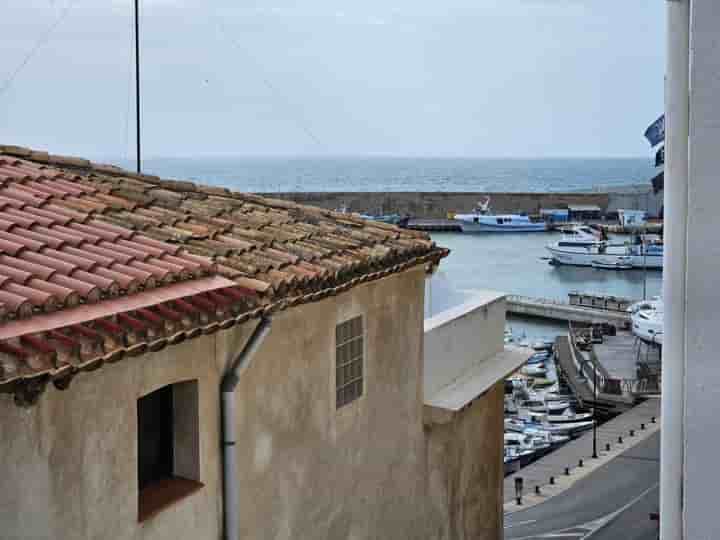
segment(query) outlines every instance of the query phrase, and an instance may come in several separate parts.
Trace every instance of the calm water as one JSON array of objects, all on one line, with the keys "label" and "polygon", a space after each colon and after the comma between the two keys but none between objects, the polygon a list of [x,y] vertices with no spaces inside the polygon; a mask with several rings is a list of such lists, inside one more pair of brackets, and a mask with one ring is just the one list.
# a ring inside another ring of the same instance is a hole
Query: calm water
[{"label": "calm water", "polygon": [[[215,157],[211,158],[152,158],[144,161],[143,171],[165,177],[195,180],[202,183],[227,187],[235,190],[255,192],[308,191],[470,191],[507,192],[580,191],[603,187],[615,187],[648,182],[654,174],[654,169],[649,159],[484,159],[462,158],[245,158]],[[133,163],[118,161],[121,166],[133,168]]]},{"label": "calm water", "polygon": [[[441,264],[438,272],[431,280],[433,312],[458,302],[459,298],[448,290],[453,287],[459,290],[490,289],[512,294],[543,297],[566,301],[568,292],[575,290],[592,293],[609,294],[637,299],[642,299],[644,271],[640,270],[613,271],[582,267],[552,266],[542,258],[548,256],[544,246],[560,238],[560,233],[500,234],[471,235],[458,233],[438,233],[431,235],[438,244],[449,248],[453,251]],[[548,323],[530,319],[509,321],[515,333],[524,331],[530,338],[556,334],[566,329],[564,324]],[[647,273],[647,297],[661,295],[662,272],[650,269]]]}]

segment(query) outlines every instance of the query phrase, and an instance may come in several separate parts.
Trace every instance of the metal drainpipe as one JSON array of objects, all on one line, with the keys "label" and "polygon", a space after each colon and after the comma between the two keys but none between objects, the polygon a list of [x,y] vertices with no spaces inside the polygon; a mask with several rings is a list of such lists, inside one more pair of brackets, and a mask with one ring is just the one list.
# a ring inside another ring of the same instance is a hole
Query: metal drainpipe
[{"label": "metal drainpipe", "polygon": [[663,296],[665,308],[663,356],[660,491],[660,539],[665,540],[682,540],[684,536],[683,515],[683,494],[684,446],[686,334],[687,227],[688,213],[689,131],[690,88],[689,75],[690,49],[690,0],[668,0],[667,5],[667,20],[666,153],[664,195],[665,207],[665,246]]},{"label": "metal drainpipe", "polygon": [[223,470],[223,496],[224,536],[225,540],[238,540],[239,536],[239,480],[237,475],[236,434],[236,425],[234,392],[238,384],[241,372],[248,368],[254,355],[271,329],[271,319],[262,318],[256,327],[240,353],[234,359],[230,367],[222,378],[221,387]]}]

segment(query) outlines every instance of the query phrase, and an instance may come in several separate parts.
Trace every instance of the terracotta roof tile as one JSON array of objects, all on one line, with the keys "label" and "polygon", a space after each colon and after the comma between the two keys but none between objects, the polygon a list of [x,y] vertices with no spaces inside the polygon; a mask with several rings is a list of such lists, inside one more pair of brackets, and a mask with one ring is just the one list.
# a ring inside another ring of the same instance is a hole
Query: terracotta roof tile
[{"label": "terracotta roof tile", "polygon": [[[316,301],[352,287],[421,264],[434,265],[448,253],[422,233],[406,231],[384,224],[367,222],[355,216],[184,181],[130,173],[116,167],[9,146],[0,146],[0,391],[14,391],[19,402],[30,402],[39,380],[65,387],[74,373],[147,350],[152,350],[300,303]],[[224,280],[226,287],[211,293],[191,284],[206,284],[208,279]],[[218,272],[222,277],[203,277]]]}]

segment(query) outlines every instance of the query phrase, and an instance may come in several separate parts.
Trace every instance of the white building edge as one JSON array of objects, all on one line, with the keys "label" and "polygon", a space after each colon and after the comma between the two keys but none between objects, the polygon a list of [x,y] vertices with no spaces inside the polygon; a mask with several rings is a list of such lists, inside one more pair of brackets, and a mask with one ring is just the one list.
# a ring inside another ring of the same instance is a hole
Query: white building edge
[{"label": "white building edge", "polygon": [[720,147],[720,49],[717,44],[720,33],[720,10],[717,0],[667,0],[666,147],[665,182],[665,263],[663,298],[665,304],[660,492],[660,531],[662,540],[688,540],[718,538],[717,493],[720,476],[715,465],[719,435],[716,409],[720,392],[720,364],[716,358],[720,347],[720,289],[716,286],[720,264],[720,247],[717,234],[720,218],[717,209],[720,198],[718,151]]}]

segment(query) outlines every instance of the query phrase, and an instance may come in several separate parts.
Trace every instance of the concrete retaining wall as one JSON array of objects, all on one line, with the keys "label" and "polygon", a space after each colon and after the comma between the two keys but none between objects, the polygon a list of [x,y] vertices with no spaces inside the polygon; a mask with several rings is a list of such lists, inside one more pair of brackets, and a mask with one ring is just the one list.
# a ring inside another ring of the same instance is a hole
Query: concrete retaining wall
[{"label": "concrete retaining wall", "polygon": [[397,213],[402,215],[407,214],[417,218],[445,218],[448,212],[469,212],[476,206],[478,201],[486,195],[490,196],[492,209],[497,212],[515,212],[538,213],[541,208],[566,208],[570,204],[598,205],[604,212],[615,211],[621,208],[645,210],[649,216],[658,216],[662,203],[662,194],[658,195],[653,194],[651,186],[636,189],[606,193],[493,193],[488,194],[477,192],[300,192],[266,193],[261,195],[273,198],[278,198],[330,209],[337,209],[343,206],[354,212],[381,214]]}]

